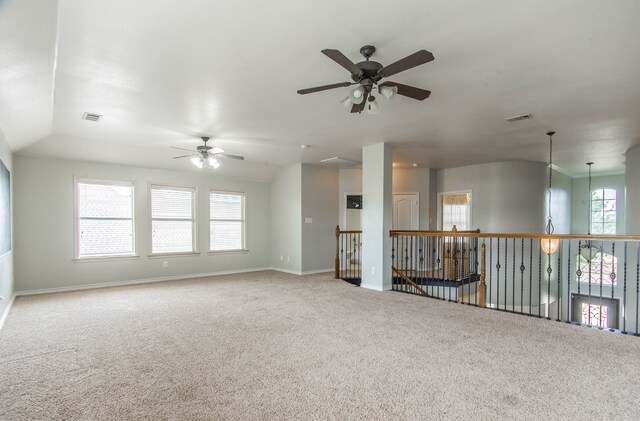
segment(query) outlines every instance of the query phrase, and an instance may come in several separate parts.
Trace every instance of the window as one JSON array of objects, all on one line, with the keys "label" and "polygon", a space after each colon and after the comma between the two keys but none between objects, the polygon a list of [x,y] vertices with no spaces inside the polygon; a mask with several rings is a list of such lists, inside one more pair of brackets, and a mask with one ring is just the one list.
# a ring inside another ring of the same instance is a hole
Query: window
[{"label": "window", "polygon": [[616,221],[617,193],[615,189],[598,189],[591,192],[591,232],[594,234],[607,234],[616,235]]},{"label": "window", "polygon": [[598,251],[592,258],[590,263],[580,254],[578,254],[578,270],[576,274],[579,282],[597,284],[601,284],[605,286],[613,286],[617,285],[617,257],[614,256],[603,251]]},{"label": "window", "polygon": [[441,196],[442,202],[441,206],[442,224],[441,229],[447,231],[452,230],[454,225],[458,231],[471,230],[471,195],[470,191],[465,193],[445,194]]},{"label": "window", "polygon": [[196,188],[152,185],[151,190],[151,208],[152,254],[177,253],[187,253],[196,252],[196,225],[195,220],[196,198]]},{"label": "window", "polygon": [[214,251],[245,250],[245,193],[240,193],[210,191],[209,199],[210,205],[210,250]]},{"label": "window", "polygon": [[590,304],[583,302],[581,305],[581,314],[582,312],[581,322],[582,324],[595,326],[604,328],[609,326],[608,318],[608,307],[605,305],[600,305]]},{"label": "window", "polygon": [[77,231],[76,244],[76,257],[81,258],[119,256],[135,255],[135,250],[133,208],[133,183],[129,182],[105,181],[85,179],[76,179],[76,227]]}]

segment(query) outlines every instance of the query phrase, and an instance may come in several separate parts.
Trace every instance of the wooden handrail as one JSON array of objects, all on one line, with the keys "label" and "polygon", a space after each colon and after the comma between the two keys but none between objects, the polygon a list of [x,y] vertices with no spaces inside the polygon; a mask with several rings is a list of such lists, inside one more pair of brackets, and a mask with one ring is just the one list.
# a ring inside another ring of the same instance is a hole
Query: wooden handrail
[{"label": "wooden handrail", "polygon": [[479,230],[469,232],[467,231],[396,231],[392,230],[388,232],[391,237],[400,236],[415,236],[438,237],[454,237],[477,238],[500,238],[515,239],[541,239],[550,238],[564,240],[568,240],[572,239],[577,240],[608,241],[640,241],[640,236],[636,235],[621,235],[617,236],[607,235],[589,235],[567,234],[552,234],[512,233],[480,233]]},{"label": "wooden handrail", "polygon": [[337,226],[336,231],[336,236],[338,236],[341,234],[355,234],[362,233],[362,230],[340,230]]}]

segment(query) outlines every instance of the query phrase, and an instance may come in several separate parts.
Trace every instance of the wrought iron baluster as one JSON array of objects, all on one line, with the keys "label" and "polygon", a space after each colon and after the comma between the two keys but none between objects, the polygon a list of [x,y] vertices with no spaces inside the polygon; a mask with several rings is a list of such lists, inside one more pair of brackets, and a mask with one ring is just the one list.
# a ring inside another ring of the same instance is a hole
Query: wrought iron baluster
[{"label": "wrought iron baluster", "polygon": [[[392,252],[391,256],[392,264],[392,268],[394,267],[398,268],[397,267],[395,259],[395,251],[397,243],[397,236],[393,236],[392,239]],[[392,269],[392,275],[391,273],[392,279],[392,290],[398,291],[397,290],[396,285],[396,275],[394,271]]]},{"label": "wrought iron baluster", "polygon": [[640,300],[640,243],[637,243],[636,246],[637,251],[636,252],[636,314],[635,335],[640,337],[640,329],[638,324],[639,320]]},{"label": "wrought iron baluster", "polygon": [[508,277],[508,240],[506,237],[504,243],[504,285],[505,289],[504,294],[504,310],[507,311],[507,307]]},{"label": "wrought iron baluster", "polygon": [[625,240],[624,245],[624,249],[623,256],[624,254],[623,275],[623,311],[622,315],[623,319],[623,326],[622,333],[627,334],[626,328],[627,302],[626,303],[627,287],[627,243]]},{"label": "wrought iron baluster", "polygon": [[[600,265],[599,288],[599,294],[600,306],[603,302],[603,289],[604,275],[603,270],[604,248],[604,241],[600,241]],[[599,326],[598,326],[600,330],[604,329],[602,321],[602,311],[600,311],[599,322]],[[589,314],[591,313],[589,310]],[[612,287],[613,289],[613,284]]]},{"label": "wrought iron baluster", "polygon": [[571,291],[570,287],[571,271],[571,263],[572,259],[571,248],[571,241],[569,241],[568,247],[567,270],[567,312],[566,323],[570,323],[571,317],[571,306],[570,301]]},{"label": "wrought iron baluster", "polygon": [[524,306],[523,300],[524,282],[524,272],[525,268],[524,263],[524,239],[525,238],[521,239],[521,263],[520,267],[521,277],[520,284],[521,282],[520,295],[520,312],[522,315]]},{"label": "wrought iron baluster", "polygon": [[552,255],[548,254],[547,263],[548,264],[547,269],[547,285],[548,285],[547,289],[548,289],[546,308],[546,316],[547,320],[550,320],[550,301],[551,295],[550,297],[551,287],[551,276],[552,272],[551,263],[551,256]]},{"label": "wrought iron baluster", "polygon": [[533,238],[530,239],[530,244],[529,251],[530,249],[529,258],[529,305],[528,314],[531,315],[532,313],[532,295],[533,291],[532,288],[533,266]]},{"label": "wrought iron baluster", "polygon": [[560,255],[561,250],[558,250],[557,265],[557,295],[556,299],[557,303],[557,310],[556,321],[562,321],[560,320],[560,316],[561,306],[560,308],[561,300],[561,260]]},{"label": "wrought iron baluster", "polygon": [[539,250],[539,259],[538,264],[539,262],[538,283],[538,317],[541,317],[541,313],[542,301],[541,293],[542,273],[542,249],[540,245]]},{"label": "wrought iron baluster", "polygon": [[[612,271],[610,275],[611,285],[611,302],[613,305],[615,298],[615,286],[617,274],[615,273],[616,269],[617,271],[616,264],[612,264]],[[612,242],[612,262],[616,262],[615,253],[616,246],[615,242],[616,241]],[[616,329],[610,328],[608,329],[612,332]],[[615,317],[617,318],[618,316],[616,313]],[[601,272],[602,270],[602,263],[601,265]],[[600,311],[600,314],[602,314],[602,311]]]},{"label": "wrought iron baluster", "polygon": [[[473,238],[473,252],[475,263],[475,267],[473,271],[476,276],[479,276],[478,269],[478,237]],[[478,280],[477,280],[473,283],[475,286],[476,292],[474,296],[474,303],[477,307],[478,303]]]},{"label": "wrought iron baluster", "polygon": [[499,288],[500,290],[500,267],[501,269],[500,260],[500,239],[497,239],[497,256],[498,260],[496,266],[497,277],[496,279],[497,291],[496,295],[497,299],[496,304],[496,309],[499,310],[499,305],[500,293]]},{"label": "wrought iron baluster", "polygon": [[492,277],[493,263],[492,254],[493,256],[493,251],[492,242],[493,238],[490,238],[489,241],[489,266],[488,264],[489,270],[489,299],[487,304],[490,306],[492,295]]},{"label": "wrought iron baluster", "polygon": [[515,293],[516,273],[516,267],[515,263],[516,259],[516,240],[514,237],[513,241],[512,256],[512,312],[515,312]]},{"label": "wrought iron baluster", "polygon": [[[588,275],[587,273],[588,281],[588,307],[589,309],[587,318],[588,318],[587,322],[587,326],[590,327],[592,326],[591,316],[591,312],[592,280],[592,261],[591,250],[592,242],[589,242],[584,245],[589,247],[589,251],[588,268]],[[600,269],[601,267],[600,280],[600,284],[602,284],[602,252],[601,254],[601,262]],[[600,316],[600,320],[599,327],[603,326],[602,325],[602,321]]]}]

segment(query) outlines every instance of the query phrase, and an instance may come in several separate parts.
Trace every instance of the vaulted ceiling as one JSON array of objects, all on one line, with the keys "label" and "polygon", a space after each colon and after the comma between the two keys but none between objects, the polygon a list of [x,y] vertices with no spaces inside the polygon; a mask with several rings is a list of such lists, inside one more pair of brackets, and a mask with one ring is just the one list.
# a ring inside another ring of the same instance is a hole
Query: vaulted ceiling
[{"label": "vaulted ceiling", "polygon": [[[623,172],[625,150],[640,143],[640,39],[637,28],[640,6],[638,0],[550,0],[531,2],[501,0],[337,1],[312,1],[110,0],[0,0],[0,126],[13,151],[19,154],[128,164],[159,168],[195,170],[187,160],[173,160],[171,146],[195,148],[201,135],[209,135],[229,153],[247,156],[244,162],[226,160],[216,172],[228,176],[267,180],[282,166],[298,162],[314,163],[334,155],[360,161],[362,146],[385,141],[393,144],[397,164],[441,168],[513,159],[543,161],[548,160],[548,130],[555,130],[554,163],[569,175],[585,174],[587,161],[595,161],[594,173]],[[423,48],[434,53],[435,61],[393,76],[391,80],[432,90],[432,97],[422,102],[399,96],[383,102],[379,115],[351,114],[339,104],[349,91],[348,87],[302,96],[295,90],[349,80],[349,73],[319,52],[326,48],[337,48],[354,61],[360,61],[359,48],[368,43],[376,46],[375,60],[386,65]],[[504,118],[531,112],[535,118],[510,124]],[[85,111],[104,115],[98,124],[80,119]]]}]

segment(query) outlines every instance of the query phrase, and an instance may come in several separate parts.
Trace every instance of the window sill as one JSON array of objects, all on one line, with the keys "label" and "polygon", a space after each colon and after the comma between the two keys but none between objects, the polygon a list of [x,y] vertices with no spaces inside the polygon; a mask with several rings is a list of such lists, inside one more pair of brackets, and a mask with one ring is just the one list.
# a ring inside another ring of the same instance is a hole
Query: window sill
[{"label": "window sill", "polygon": [[242,254],[247,253],[251,250],[247,249],[236,249],[234,250],[224,250],[214,251],[210,251],[206,254],[212,255],[227,254]]},{"label": "window sill", "polygon": [[137,255],[116,255],[114,256],[103,256],[81,257],[77,257],[71,260],[77,263],[82,263],[110,261],[125,260],[132,260],[137,259],[141,256]]},{"label": "window sill", "polygon": [[190,257],[199,255],[202,253],[195,251],[197,252],[183,252],[161,253],[153,253],[148,255],[149,258],[156,258],[177,257]]}]

